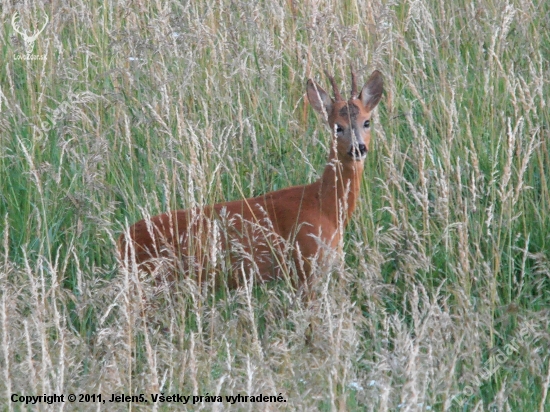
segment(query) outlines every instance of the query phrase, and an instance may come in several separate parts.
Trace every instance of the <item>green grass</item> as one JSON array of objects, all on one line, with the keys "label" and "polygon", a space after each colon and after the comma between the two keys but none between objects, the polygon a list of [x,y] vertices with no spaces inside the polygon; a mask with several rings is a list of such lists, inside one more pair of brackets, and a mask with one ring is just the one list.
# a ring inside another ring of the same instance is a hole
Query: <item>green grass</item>
[{"label": "green grass", "polygon": [[[72,1],[35,3],[29,9],[8,2],[1,7],[0,41],[0,403],[6,411],[23,407],[9,401],[11,394],[96,393],[214,395],[283,394],[287,403],[260,406],[270,410],[488,410],[549,411],[550,348],[550,112],[545,100],[550,91],[550,2],[491,1],[339,2],[149,2],[109,3]],[[346,232],[344,261],[335,263],[330,273],[319,273],[319,298],[309,306],[298,299],[285,281],[228,292],[199,291],[192,281],[180,281],[168,292],[143,275],[118,270],[115,241],[126,226],[149,214],[251,196],[316,180],[325,165],[330,136],[326,127],[306,104],[305,83],[310,76],[327,85],[323,69],[333,72],[343,91],[349,89],[349,62],[355,65],[363,82],[374,68],[385,74],[385,94],[373,120],[373,141],[366,164],[360,203]],[[21,36],[12,29],[11,18],[17,10],[30,34],[49,16],[49,23],[36,40],[32,54],[48,56],[46,61],[17,59],[26,52]],[[489,363],[513,341],[518,346],[494,365]],[[224,410],[255,410],[254,404],[224,404]],[[186,409],[222,410],[222,405],[203,403]],[[316,324],[310,346],[304,341],[309,322]],[[118,409],[149,409],[150,405],[117,404]],[[162,410],[174,404],[156,404]]]}]

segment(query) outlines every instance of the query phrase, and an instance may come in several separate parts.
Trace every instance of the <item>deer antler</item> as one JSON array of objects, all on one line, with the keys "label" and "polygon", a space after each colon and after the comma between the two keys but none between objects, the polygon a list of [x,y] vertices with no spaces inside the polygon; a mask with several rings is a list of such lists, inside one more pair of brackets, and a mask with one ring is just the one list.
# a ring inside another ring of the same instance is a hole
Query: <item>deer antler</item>
[{"label": "deer antler", "polygon": [[335,80],[333,76],[332,77],[326,69],[325,68],[325,73],[326,75],[329,79],[331,83],[336,101],[343,101],[343,99],[340,93]]},{"label": "deer antler", "polygon": [[46,20],[42,28],[31,36],[30,38],[32,41],[36,40],[36,39],[40,33],[44,30],[49,21],[48,15],[46,14],[45,16]]},{"label": "deer antler", "polygon": [[26,33],[26,31],[21,31],[21,27],[19,23],[15,20],[19,17],[19,13],[17,12],[16,11],[12,17],[12,26],[17,33],[21,35],[25,38],[28,37]]},{"label": "deer antler", "polygon": [[351,99],[356,99],[358,96],[357,85],[356,74],[354,70],[353,65],[354,64],[350,63],[350,67],[351,73],[352,82]]}]

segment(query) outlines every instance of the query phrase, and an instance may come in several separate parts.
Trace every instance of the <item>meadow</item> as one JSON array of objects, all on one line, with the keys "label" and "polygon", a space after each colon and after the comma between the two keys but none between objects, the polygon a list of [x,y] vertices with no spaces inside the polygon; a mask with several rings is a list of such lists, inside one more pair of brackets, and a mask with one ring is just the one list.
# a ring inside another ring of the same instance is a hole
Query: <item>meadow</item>
[{"label": "meadow", "polygon": [[[550,92],[550,2],[542,0],[392,0],[150,1],[4,1],[0,6],[0,400],[1,410],[118,410],[525,411],[550,411],[550,112],[545,100]],[[360,202],[347,229],[343,254],[318,276],[318,295],[312,303],[301,300],[287,282],[251,284],[235,291],[215,291],[184,278],[167,289],[140,272],[119,269],[115,241],[130,223],[162,212],[248,197],[316,180],[326,164],[331,132],[306,101],[306,80],[311,77],[330,91],[324,69],[333,73],[343,92],[350,93],[349,63],[353,64],[362,83],[375,68],[384,74],[385,92],[372,120],[373,139],[365,165]],[[54,394],[101,394],[107,402],[24,405],[12,396]],[[152,402],[151,394],[201,396],[195,403]],[[282,402],[226,401],[226,397],[261,395],[281,396]],[[145,395],[149,403],[110,403],[111,394]],[[29,55],[23,38],[14,28],[38,32]],[[304,337],[311,322],[315,324],[310,342]],[[222,403],[205,398],[223,396]]]}]

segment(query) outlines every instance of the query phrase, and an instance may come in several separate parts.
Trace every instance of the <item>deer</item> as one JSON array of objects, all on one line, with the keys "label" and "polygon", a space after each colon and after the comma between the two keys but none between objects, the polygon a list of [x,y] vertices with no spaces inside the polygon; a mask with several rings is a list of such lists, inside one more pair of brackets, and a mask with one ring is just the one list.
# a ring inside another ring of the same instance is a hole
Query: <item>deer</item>
[{"label": "deer", "polygon": [[[328,161],[320,178],[311,184],[293,186],[254,197],[184,210],[171,211],[140,220],[120,235],[118,242],[120,257],[124,265],[160,278],[163,272],[167,281],[174,281],[179,275],[196,277],[199,284],[214,276],[216,285],[223,283],[231,290],[243,285],[247,273],[260,282],[285,278],[295,267],[291,281],[298,290],[311,290],[315,276],[315,263],[333,254],[342,252],[343,232],[358,203],[365,159],[371,142],[371,114],[380,101],[383,91],[383,75],[376,69],[359,92],[357,88],[356,72],[351,68],[351,98],[343,100],[333,76],[326,72],[333,89],[334,99],[312,79],[307,80],[307,95],[309,103],[328,123],[333,136]],[[220,263],[216,256],[220,249],[224,254],[229,273],[223,282],[215,278],[221,271],[211,269]],[[170,264],[168,271],[160,269],[167,260]]]}]

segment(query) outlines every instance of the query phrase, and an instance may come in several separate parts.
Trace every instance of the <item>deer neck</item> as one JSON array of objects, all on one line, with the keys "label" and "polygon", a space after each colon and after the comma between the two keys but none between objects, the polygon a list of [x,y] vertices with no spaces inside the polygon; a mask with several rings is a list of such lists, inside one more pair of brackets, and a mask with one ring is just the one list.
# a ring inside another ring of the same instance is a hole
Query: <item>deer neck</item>
[{"label": "deer neck", "polygon": [[319,197],[321,213],[331,221],[336,223],[339,228],[342,223],[342,227],[346,226],[356,206],[360,191],[360,187],[364,166],[362,161],[347,160],[344,162],[339,161],[337,156],[332,150],[327,164],[319,181]]}]

